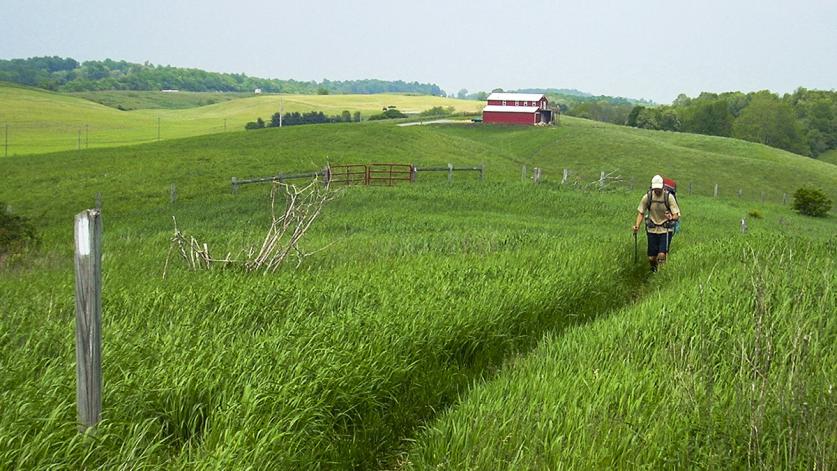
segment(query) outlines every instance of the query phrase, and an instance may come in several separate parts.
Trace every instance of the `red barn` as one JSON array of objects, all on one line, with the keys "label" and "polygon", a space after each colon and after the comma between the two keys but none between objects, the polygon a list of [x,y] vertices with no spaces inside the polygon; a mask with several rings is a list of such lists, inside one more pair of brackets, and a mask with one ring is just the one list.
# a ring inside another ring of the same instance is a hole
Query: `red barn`
[{"label": "red barn", "polygon": [[551,124],[553,120],[553,113],[548,107],[548,100],[544,94],[508,93],[493,93],[488,96],[488,103],[483,112],[483,122],[487,123],[532,125],[543,124]]}]

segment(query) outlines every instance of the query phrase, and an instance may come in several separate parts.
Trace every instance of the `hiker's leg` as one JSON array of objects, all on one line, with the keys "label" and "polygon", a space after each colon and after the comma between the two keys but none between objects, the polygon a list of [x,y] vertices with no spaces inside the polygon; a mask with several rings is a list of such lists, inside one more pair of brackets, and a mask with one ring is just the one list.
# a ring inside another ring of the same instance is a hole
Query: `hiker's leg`
[{"label": "hiker's leg", "polygon": [[647,233],[648,245],[648,249],[647,253],[649,261],[651,271],[656,271],[658,263],[659,243],[659,239],[658,234]]},{"label": "hiker's leg", "polygon": [[660,234],[660,238],[658,246],[657,263],[658,265],[662,265],[666,262],[669,249],[670,241],[670,235],[667,233],[663,234]]}]

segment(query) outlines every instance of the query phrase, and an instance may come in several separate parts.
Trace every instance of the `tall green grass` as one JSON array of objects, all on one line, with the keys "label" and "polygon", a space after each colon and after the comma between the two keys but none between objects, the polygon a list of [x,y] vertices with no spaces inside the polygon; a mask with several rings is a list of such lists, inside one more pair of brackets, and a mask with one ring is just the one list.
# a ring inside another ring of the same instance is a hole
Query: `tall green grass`
[{"label": "tall green grass", "polygon": [[[400,128],[382,125],[304,127],[192,138],[143,146],[0,160],[4,179],[0,199],[37,223],[44,240],[42,248],[21,262],[0,272],[0,457],[0,468],[387,468],[398,466],[405,455],[418,465],[424,450],[440,450],[420,433],[445,409],[454,417],[460,401],[505,378],[547,334],[560,339],[625,316],[623,309],[692,292],[677,280],[701,280],[713,271],[750,276],[734,257],[746,241],[767,258],[776,237],[833,254],[834,219],[808,220],[779,205],[757,204],[765,217],[751,221],[748,235],[738,234],[739,221],[755,203],[751,200],[717,202],[697,195],[680,199],[686,220],[669,267],[649,283],[645,262],[634,263],[630,227],[641,191],[578,191],[549,182],[538,186],[519,182],[519,164],[548,158],[552,143],[585,128],[578,120],[579,130],[433,127]],[[233,252],[259,243],[269,223],[267,187],[243,187],[236,196],[230,193],[229,176],[250,176],[343,163],[375,160],[411,161],[417,164],[487,163],[486,182],[457,174],[449,186],[444,175],[420,175],[418,184],[395,188],[352,188],[326,210],[303,245],[308,248],[332,247],[309,258],[298,271],[289,269],[273,276],[249,275],[232,269],[191,272],[173,260],[162,279],[175,215],[179,228],[209,243],[214,253]],[[104,281],[104,420],[95,439],[83,440],[75,428],[73,342],[72,215],[92,205],[97,191],[102,193],[105,230]],[[179,201],[169,204],[169,184],[177,183]],[[778,444],[784,437],[772,428],[764,436]],[[737,292],[731,288],[718,294],[733,303]],[[593,464],[615,459],[605,453],[590,458]],[[800,307],[814,317],[817,304],[805,302]],[[831,370],[811,374],[815,385]],[[810,177],[832,182],[829,172]],[[830,265],[811,264],[824,274]],[[784,279],[766,278],[768,287]],[[682,306],[683,319],[693,312]]]},{"label": "tall green grass", "polygon": [[837,443],[834,380],[837,376],[835,309],[837,305],[834,238],[814,242],[804,238],[761,233],[674,252],[674,263],[653,279],[662,288],[639,301],[589,325],[546,336],[533,354],[507,364],[496,379],[474,387],[455,407],[425,430],[407,459],[413,469],[575,469],[580,468],[827,469],[837,461]]}]

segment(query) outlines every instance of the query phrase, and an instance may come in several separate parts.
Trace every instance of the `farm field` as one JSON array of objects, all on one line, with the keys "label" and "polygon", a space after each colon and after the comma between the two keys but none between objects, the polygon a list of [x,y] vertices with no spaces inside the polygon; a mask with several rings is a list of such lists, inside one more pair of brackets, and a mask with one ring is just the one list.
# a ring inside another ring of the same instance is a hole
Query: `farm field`
[{"label": "farm field", "polygon": [[[184,138],[145,145],[0,159],[0,200],[34,221],[43,236],[40,249],[0,270],[0,404],[0,468],[391,468],[498,469],[657,465],[707,467],[720,463],[759,467],[813,467],[835,462],[834,352],[835,218],[805,219],[780,203],[782,194],[810,182],[835,196],[837,167],[739,140],[634,130],[563,117],[561,128],[518,128],[459,125],[398,127],[383,123],[306,126]],[[232,253],[261,243],[269,221],[269,187],[247,185],[232,195],[229,179],[320,168],[327,163],[362,163],[388,161],[429,165],[487,165],[484,182],[471,175],[421,174],[414,186],[349,188],[325,210],[303,245],[310,250],[326,247],[300,265],[263,277],[231,268],[192,272],[176,257],[166,265],[175,215],[179,229],[208,243],[214,253]],[[105,235],[104,284],[104,418],[95,441],[85,440],[76,432],[73,334],[72,215],[90,206],[101,192]],[[629,226],[648,178],[659,170],[679,180],[684,224],[669,265],[651,278],[643,261],[635,262]],[[598,192],[592,184],[601,171],[618,171],[625,181]],[[540,186],[521,179],[521,165],[544,168],[548,179]],[[723,188],[743,188],[741,199],[723,190],[719,199],[710,197],[715,181]],[[560,185],[562,168],[572,169],[570,183]],[[170,184],[177,184],[178,201],[169,203]],[[748,233],[739,232],[739,219],[748,219]]]},{"label": "farm field", "polygon": [[235,92],[196,92],[180,91],[176,93],[156,91],[107,90],[107,91],[73,92],[63,93],[68,96],[79,98],[122,110],[153,109],[184,109],[204,106],[237,99],[253,97],[253,93]]},{"label": "farm field", "polygon": [[[164,108],[123,111],[78,97],[0,83],[0,129],[5,135],[8,124],[8,152],[9,156],[82,149],[120,146],[153,142],[158,140],[158,119],[160,140],[227,132],[243,132],[246,123],[260,117],[267,121],[280,109],[280,101],[284,100],[284,112],[322,111],[328,115],[339,114],[344,110],[360,111],[364,118],[381,111],[383,107],[392,105],[407,113],[416,113],[436,106],[453,107],[458,111],[479,111],[482,106],[480,102],[428,96],[399,95],[262,95],[225,101],[209,105],[182,109]],[[176,100],[158,96],[178,94],[162,94],[140,97],[143,103],[153,102],[160,103],[162,99]],[[119,101],[120,95],[112,92],[102,92],[108,100]],[[6,147],[0,149],[0,156],[6,156]],[[207,101],[215,95],[208,94]],[[4,134],[2,144],[6,143]]]}]

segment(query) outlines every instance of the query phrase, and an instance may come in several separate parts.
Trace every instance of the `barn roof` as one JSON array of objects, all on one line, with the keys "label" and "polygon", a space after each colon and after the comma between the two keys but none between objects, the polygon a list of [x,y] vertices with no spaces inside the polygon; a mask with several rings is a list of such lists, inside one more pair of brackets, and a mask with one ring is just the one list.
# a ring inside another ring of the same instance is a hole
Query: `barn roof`
[{"label": "barn roof", "polygon": [[522,101],[538,101],[545,96],[544,94],[522,93],[491,93],[487,99],[490,100]]},{"label": "barn roof", "polygon": [[483,111],[492,112],[504,112],[527,113],[534,113],[538,111],[540,107],[534,106],[510,106],[492,105],[488,105],[484,107]]}]

